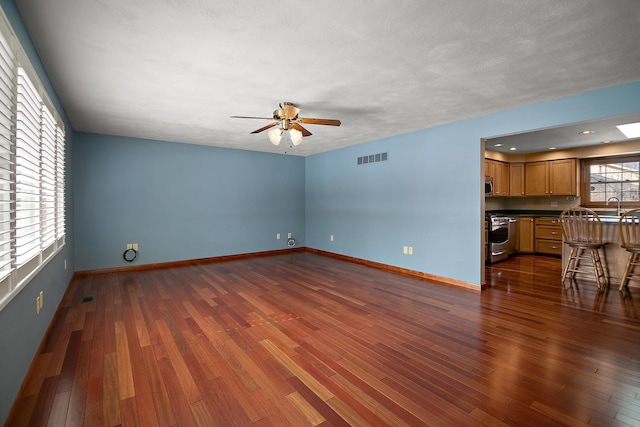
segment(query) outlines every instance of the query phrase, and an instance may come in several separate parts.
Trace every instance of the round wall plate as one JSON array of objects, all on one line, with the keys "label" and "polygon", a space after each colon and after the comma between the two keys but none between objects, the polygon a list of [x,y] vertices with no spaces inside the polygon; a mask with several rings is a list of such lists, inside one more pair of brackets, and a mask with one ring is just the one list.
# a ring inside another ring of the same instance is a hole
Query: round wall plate
[{"label": "round wall plate", "polygon": [[136,259],[137,255],[137,251],[133,249],[128,249],[124,251],[123,255],[123,259],[128,262],[132,262]]},{"label": "round wall plate", "polygon": [[287,242],[287,244],[289,247],[293,247],[297,244],[296,243],[295,239],[291,238],[289,238]]}]

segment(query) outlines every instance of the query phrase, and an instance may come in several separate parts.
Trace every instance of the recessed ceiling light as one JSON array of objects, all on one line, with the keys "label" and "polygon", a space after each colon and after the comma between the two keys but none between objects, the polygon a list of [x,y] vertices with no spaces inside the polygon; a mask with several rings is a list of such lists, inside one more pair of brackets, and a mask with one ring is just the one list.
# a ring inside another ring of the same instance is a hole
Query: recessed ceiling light
[{"label": "recessed ceiling light", "polygon": [[595,132],[591,130],[584,130],[578,133],[582,135],[587,135],[592,134]]},{"label": "recessed ceiling light", "polygon": [[496,147],[501,147],[504,145],[501,143],[497,143],[493,145]]},{"label": "recessed ceiling light", "polygon": [[548,150],[555,150],[558,148],[556,147],[549,147]]},{"label": "recessed ceiling light", "polygon": [[517,148],[516,147],[512,147],[508,150],[513,151],[517,150]]},{"label": "recessed ceiling light", "polygon": [[636,138],[640,137],[640,122],[635,122],[637,123],[631,123],[622,125],[618,125],[617,128],[628,138]]}]

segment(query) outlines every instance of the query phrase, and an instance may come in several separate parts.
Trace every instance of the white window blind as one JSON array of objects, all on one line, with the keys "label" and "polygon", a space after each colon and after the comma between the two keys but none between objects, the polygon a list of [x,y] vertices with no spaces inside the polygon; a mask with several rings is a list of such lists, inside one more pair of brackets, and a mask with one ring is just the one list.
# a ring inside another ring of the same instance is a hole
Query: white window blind
[{"label": "white window blind", "polygon": [[59,126],[56,126],[55,140],[56,150],[56,158],[55,162],[56,166],[55,200],[56,230],[56,238],[60,247],[63,243],[64,245],[66,231],[65,224],[65,165],[65,136],[64,129]]},{"label": "white window blind", "polygon": [[45,248],[50,245],[56,240],[56,220],[55,216],[56,198],[56,125],[53,117],[46,107],[42,104],[41,153],[41,199],[42,243]]},{"label": "white window blind", "polygon": [[40,151],[41,129],[40,129],[42,101],[22,68],[18,69],[18,77],[16,125],[16,262],[18,269],[40,252],[41,226],[41,219],[40,210],[41,200]]},{"label": "white window blind", "polygon": [[4,37],[0,37],[0,284],[0,299],[11,290],[7,279],[13,268],[12,231],[13,215],[15,196],[13,191],[14,173],[14,140],[13,136],[14,120],[13,107],[15,103],[15,96],[12,83],[15,79],[16,61],[13,53]]},{"label": "white window blind", "polygon": [[65,242],[65,171],[65,135],[63,125],[7,22],[3,13],[0,18],[0,311],[61,248]]}]

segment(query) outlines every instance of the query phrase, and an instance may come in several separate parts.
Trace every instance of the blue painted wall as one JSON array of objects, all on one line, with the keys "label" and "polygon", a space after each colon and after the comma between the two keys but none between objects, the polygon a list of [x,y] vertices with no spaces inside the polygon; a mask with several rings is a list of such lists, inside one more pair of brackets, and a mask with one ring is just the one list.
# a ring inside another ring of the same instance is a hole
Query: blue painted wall
[{"label": "blue painted wall", "polygon": [[[70,124],[66,122],[67,143],[66,148],[66,217],[67,243],[51,262],[44,267],[40,272],[0,313],[0,421],[4,423],[30,365],[62,298],[74,271],[73,200],[73,176],[72,169],[73,133]],[[27,33],[21,18],[13,1],[1,0],[0,5],[10,22],[40,79],[62,117],[66,120],[63,110]],[[35,311],[36,296],[40,291],[44,291],[44,307],[38,316]],[[67,259],[67,270],[64,269],[64,259]]]},{"label": "blue painted wall", "polygon": [[[127,243],[139,243],[139,252],[134,264],[147,264],[280,249],[286,248],[286,235],[290,232],[300,246],[304,245],[304,173],[304,158],[213,147],[82,133],[77,133],[75,140],[75,205],[76,271],[82,271],[132,265],[123,260],[122,255]],[[276,233],[281,233],[281,240],[276,240]]]},{"label": "blue painted wall", "polygon": [[[458,279],[469,279],[459,275],[455,267],[461,256],[476,261],[479,252],[474,243],[480,227],[478,207],[469,215],[460,215],[460,210],[468,210],[473,201],[479,201],[480,147],[478,140],[471,140],[463,135],[455,135],[453,140],[435,131],[408,134],[307,158],[306,176],[307,228],[307,246],[364,259]],[[388,152],[388,161],[357,166],[357,156]],[[413,256],[403,255],[402,250],[404,245],[414,247]],[[330,242],[330,235],[334,235],[334,241]]]},{"label": "blue painted wall", "polygon": [[[351,147],[306,158],[306,245],[310,247],[436,275],[477,285],[481,284],[483,271],[481,259],[483,195],[481,183],[483,158],[480,138],[525,131],[640,111],[640,82],[627,84],[536,104]],[[356,157],[388,151],[389,161],[357,166]],[[413,247],[414,255],[402,255],[404,245]]]}]

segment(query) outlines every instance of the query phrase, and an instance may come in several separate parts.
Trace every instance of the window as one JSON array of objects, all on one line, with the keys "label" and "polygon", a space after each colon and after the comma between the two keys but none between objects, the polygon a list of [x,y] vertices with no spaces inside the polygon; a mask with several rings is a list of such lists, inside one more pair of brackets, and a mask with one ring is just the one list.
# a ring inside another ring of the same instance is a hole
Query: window
[{"label": "window", "polygon": [[[13,107],[14,101],[14,90],[12,86],[6,83],[12,80],[15,72],[15,57],[4,37],[0,37],[0,280],[4,279],[10,274],[13,267],[12,258],[12,208],[14,197],[12,189],[14,178],[13,158],[14,154],[14,139],[13,135],[14,121]],[[3,281],[0,287],[0,299],[9,292],[8,284]]]},{"label": "window", "polygon": [[64,246],[65,238],[64,152],[65,144],[64,126],[21,48],[4,15],[0,13],[0,310],[5,307],[8,303],[49,260]]},{"label": "window", "polygon": [[582,160],[583,192],[583,206],[602,207],[607,205],[607,201],[618,204],[618,199],[623,207],[640,207],[640,155],[632,156],[610,157],[587,159]]}]

